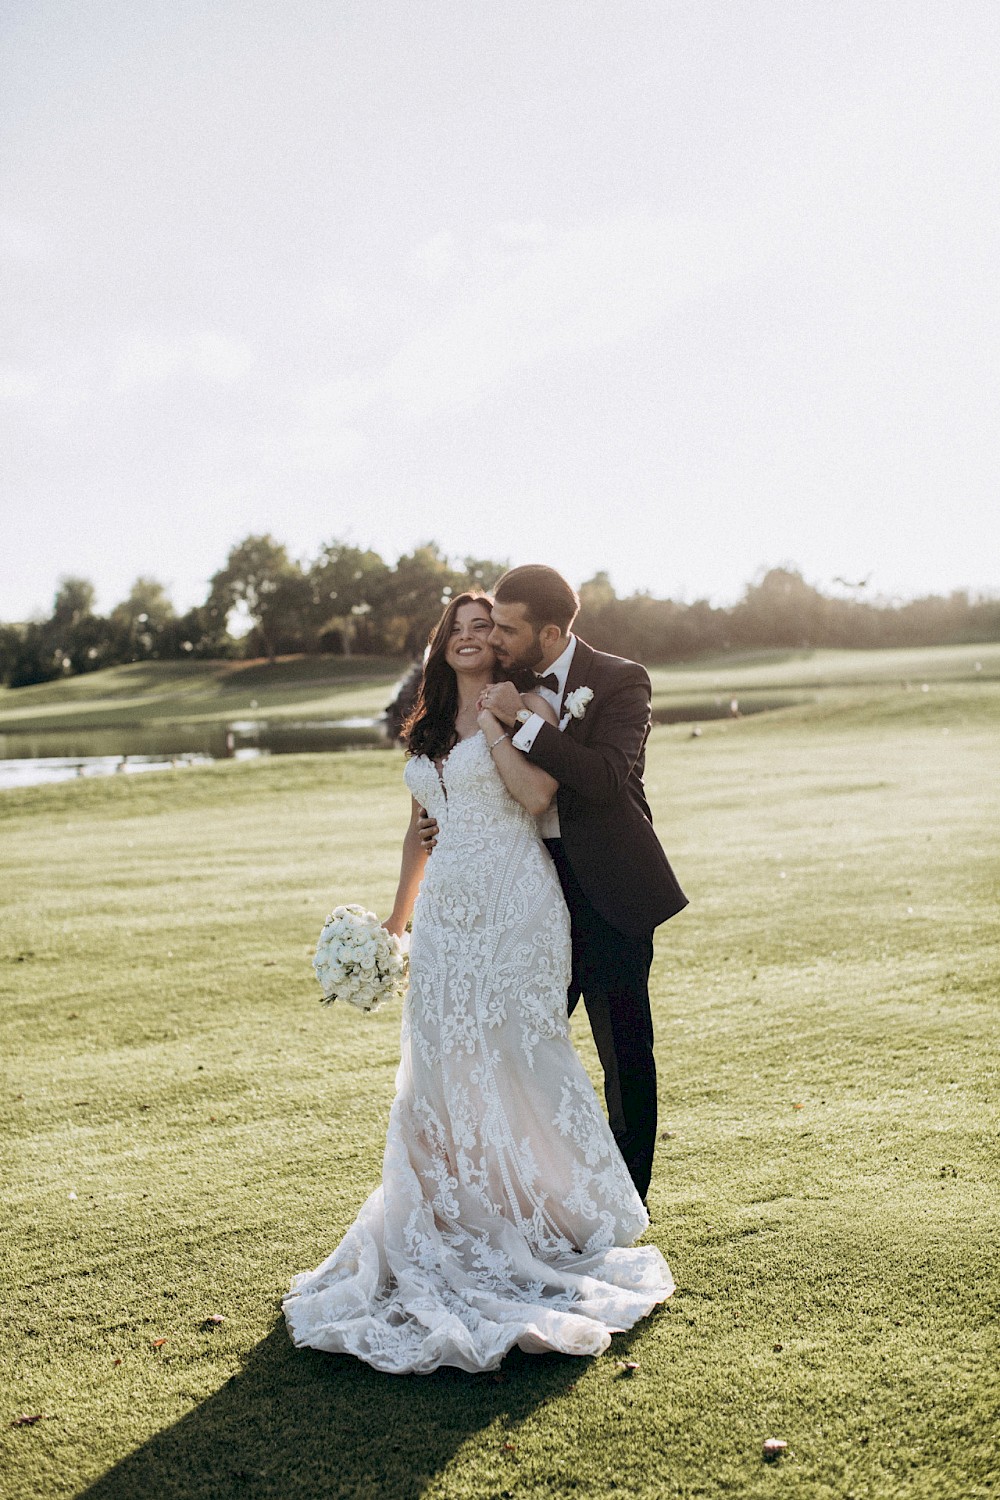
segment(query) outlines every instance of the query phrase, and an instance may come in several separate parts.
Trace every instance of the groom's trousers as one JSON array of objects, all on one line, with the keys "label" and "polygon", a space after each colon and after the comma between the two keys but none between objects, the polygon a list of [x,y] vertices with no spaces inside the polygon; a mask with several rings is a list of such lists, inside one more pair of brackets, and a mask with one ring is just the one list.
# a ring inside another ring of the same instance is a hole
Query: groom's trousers
[{"label": "groom's trousers", "polygon": [[568,996],[569,1014],[583,997],[605,1076],[605,1094],[611,1128],[639,1194],[645,1200],[651,1178],[657,1126],[657,1094],[648,980],[653,954],[652,936],[638,938],[626,936],[606,922],[585,896],[567,860],[561,839],[544,840],[555,865],[571,917],[572,975]]}]

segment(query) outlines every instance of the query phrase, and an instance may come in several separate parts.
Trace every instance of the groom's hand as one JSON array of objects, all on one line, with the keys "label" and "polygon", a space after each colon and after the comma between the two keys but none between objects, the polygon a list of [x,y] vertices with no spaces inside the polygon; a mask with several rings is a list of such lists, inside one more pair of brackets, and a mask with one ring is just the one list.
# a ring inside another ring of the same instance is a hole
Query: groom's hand
[{"label": "groom's hand", "polygon": [[439,829],[437,821],[422,808],[417,824],[421,845],[426,852],[430,853],[436,845]]},{"label": "groom's hand", "polygon": [[494,683],[481,695],[480,705],[486,708],[504,725],[511,727],[516,723],[516,716],[523,706],[520,694],[512,682]]}]

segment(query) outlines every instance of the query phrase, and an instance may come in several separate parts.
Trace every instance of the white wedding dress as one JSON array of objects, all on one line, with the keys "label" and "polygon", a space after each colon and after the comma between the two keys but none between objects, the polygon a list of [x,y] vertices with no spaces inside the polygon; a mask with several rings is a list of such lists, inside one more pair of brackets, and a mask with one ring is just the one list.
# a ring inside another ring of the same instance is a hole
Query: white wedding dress
[{"label": "white wedding dress", "polygon": [[435,816],[441,830],[415,905],[410,953],[410,988],[403,1007],[402,1050],[380,1184],[338,1247],[316,1270],[296,1275],[282,1306],[295,1344],[354,1355],[383,1371],[427,1373],[444,1364],[475,1372],[493,1369],[515,1344],[526,1351],[594,1355],[608,1347],[611,1333],[629,1328],[673,1292],[670,1270],[656,1247],[630,1247],[649,1222],[585,1071],[569,1039],[566,1000],[570,961],[569,918],[554,868],[531,817],[507,794],[481,732],[455,745],[441,771],[425,756],[409,760],[404,776],[413,796]]}]

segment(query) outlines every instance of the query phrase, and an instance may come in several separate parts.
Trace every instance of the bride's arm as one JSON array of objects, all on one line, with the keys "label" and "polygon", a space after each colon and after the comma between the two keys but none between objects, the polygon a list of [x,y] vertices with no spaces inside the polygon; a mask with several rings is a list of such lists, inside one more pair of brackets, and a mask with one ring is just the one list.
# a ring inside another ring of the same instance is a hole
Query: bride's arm
[{"label": "bride's arm", "polygon": [[528,692],[520,694],[523,705],[531,712],[538,715],[553,725],[557,725],[558,719],[556,712],[549,702],[538,693],[534,692]]},{"label": "bride's arm", "polygon": [[429,852],[422,846],[419,835],[418,822],[423,810],[414,798],[412,802],[410,822],[403,840],[400,876],[392,912],[382,925],[390,932],[398,936],[402,935],[411,916]]},{"label": "bride's arm", "polygon": [[[549,805],[559,783],[550,775],[531,763],[511,742],[509,729],[488,710],[482,710],[478,716],[478,723],[485,735],[498,771],[509,793],[533,816],[540,816]],[[552,714],[551,708],[545,703],[546,717]],[[525,699],[535,699],[537,695],[530,694]],[[534,710],[534,703],[525,703]],[[553,716],[549,722],[556,722]]]}]

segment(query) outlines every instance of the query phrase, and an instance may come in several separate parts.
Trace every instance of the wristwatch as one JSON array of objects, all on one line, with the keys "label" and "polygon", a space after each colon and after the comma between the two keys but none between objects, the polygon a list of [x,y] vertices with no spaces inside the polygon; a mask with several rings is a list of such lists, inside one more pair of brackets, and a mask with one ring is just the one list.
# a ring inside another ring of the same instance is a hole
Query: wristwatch
[{"label": "wristwatch", "polygon": [[525,707],[524,707],[515,714],[515,718],[516,722],[523,725],[532,717],[532,711]]}]

